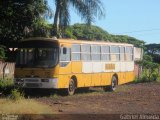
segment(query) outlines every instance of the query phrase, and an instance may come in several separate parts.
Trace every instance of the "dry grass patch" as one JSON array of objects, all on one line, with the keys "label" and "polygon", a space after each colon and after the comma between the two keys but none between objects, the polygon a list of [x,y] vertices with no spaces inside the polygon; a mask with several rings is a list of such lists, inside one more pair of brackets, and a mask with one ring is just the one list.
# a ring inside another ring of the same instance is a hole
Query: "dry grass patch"
[{"label": "dry grass patch", "polygon": [[0,99],[0,114],[4,113],[11,114],[53,114],[53,113],[52,109],[48,106],[44,104],[31,99],[23,99],[16,101],[11,100],[7,99]]}]

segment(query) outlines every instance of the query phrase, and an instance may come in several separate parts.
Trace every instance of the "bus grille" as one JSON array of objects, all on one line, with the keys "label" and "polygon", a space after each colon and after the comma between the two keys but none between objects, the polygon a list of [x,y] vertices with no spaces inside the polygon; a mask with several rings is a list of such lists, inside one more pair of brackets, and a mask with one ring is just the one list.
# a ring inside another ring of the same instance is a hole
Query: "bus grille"
[{"label": "bus grille", "polygon": [[26,83],[26,87],[35,88],[41,87],[40,86],[40,84],[36,83]]},{"label": "bus grille", "polygon": [[24,81],[29,82],[39,82],[39,80],[37,79],[27,79]]}]

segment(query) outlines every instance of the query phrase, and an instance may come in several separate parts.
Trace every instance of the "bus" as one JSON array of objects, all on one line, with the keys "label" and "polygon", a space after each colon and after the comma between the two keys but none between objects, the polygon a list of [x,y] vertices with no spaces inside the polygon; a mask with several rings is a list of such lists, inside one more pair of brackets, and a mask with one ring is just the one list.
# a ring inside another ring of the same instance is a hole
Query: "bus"
[{"label": "bus", "polygon": [[118,43],[95,41],[87,41],[68,39],[58,39],[54,37],[52,38],[34,37],[36,38],[31,38],[25,39],[21,41],[17,50],[17,56],[15,70],[15,77],[14,81],[15,85],[21,86],[21,87],[29,89],[35,88],[56,89],[64,89],[67,95],[74,95],[76,88],[87,88],[97,86],[103,87],[104,91],[109,90],[114,91],[117,87],[119,85],[133,81],[135,76],[134,71],[134,61],[135,57],[134,52],[135,47],[131,44],[123,43]]}]

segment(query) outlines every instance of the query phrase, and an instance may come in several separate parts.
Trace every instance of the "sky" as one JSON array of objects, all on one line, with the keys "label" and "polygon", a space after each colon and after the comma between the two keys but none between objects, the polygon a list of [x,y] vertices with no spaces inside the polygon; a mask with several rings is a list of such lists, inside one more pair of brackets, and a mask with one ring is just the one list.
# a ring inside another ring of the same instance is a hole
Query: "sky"
[{"label": "sky", "polygon": [[[96,19],[93,24],[102,28],[108,32],[108,33],[118,35],[126,35],[134,37],[140,40],[142,40],[146,42],[146,44],[155,43],[160,43],[160,0],[101,0],[104,6],[106,15],[105,18],[100,19]],[[71,8],[70,10],[71,14],[71,22],[70,24],[72,25],[76,23],[85,23],[81,19],[76,13],[72,7]],[[48,4],[52,7],[54,12],[54,5],[53,0],[49,0]],[[50,22],[54,20],[49,20]]]}]

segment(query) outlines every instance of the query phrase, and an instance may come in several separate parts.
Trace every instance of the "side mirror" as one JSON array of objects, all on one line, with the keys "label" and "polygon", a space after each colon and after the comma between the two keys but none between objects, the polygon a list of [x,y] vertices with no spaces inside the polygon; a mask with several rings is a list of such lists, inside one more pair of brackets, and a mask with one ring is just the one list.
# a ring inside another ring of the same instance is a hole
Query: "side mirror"
[{"label": "side mirror", "polygon": [[67,48],[65,46],[63,49],[63,54],[67,54]]}]

